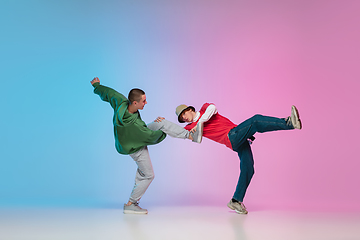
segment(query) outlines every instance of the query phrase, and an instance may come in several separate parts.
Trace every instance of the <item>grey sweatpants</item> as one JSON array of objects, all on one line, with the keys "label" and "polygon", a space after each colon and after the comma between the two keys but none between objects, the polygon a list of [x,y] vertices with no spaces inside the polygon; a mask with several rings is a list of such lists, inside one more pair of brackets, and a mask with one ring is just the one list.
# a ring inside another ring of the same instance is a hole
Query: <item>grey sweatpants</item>
[{"label": "grey sweatpants", "polygon": [[[132,191],[129,201],[134,203],[140,200],[154,178],[154,173],[147,146],[138,151],[130,155],[136,163],[138,167],[137,170],[135,180],[135,184]],[[190,132],[176,124],[165,119],[160,122],[153,122],[147,125],[149,129],[156,131],[156,130],[160,130],[172,137],[177,138],[188,139]]]}]

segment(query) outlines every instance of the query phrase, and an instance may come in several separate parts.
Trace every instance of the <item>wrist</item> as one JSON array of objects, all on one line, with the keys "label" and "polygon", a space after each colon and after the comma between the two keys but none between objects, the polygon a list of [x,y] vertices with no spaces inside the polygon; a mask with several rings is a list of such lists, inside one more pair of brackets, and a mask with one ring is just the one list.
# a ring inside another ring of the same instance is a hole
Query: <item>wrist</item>
[{"label": "wrist", "polygon": [[100,85],[100,82],[96,82],[91,85],[94,87],[94,88]]}]

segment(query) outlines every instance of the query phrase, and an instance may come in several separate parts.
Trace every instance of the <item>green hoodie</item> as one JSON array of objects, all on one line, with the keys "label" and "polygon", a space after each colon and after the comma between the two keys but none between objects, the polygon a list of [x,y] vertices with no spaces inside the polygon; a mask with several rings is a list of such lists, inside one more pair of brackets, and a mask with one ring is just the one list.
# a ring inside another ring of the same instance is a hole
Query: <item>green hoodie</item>
[{"label": "green hoodie", "polygon": [[110,103],[110,104],[114,110],[113,122],[114,126],[115,146],[117,151],[121,154],[131,154],[136,152],[145,146],[149,145],[153,145],[159,143],[166,138],[166,134],[160,130],[156,131],[150,130],[145,123],[141,120],[140,113],[137,111],[136,113],[132,114],[128,112],[129,100],[125,96],[110,88],[105,86],[100,85],[100,83],[93,83],[94,93],[99,95],[102,100]]}]

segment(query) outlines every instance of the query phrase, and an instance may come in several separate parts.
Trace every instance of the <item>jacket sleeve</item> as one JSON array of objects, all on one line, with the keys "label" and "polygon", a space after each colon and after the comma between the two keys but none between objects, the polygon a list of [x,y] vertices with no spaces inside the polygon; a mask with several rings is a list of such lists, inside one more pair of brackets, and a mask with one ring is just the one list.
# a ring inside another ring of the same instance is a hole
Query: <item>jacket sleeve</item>
[{"label": "jacket sleeve", "polygon": [[217,114],[217,109],[215,105],[213,104],[209,104],[206,108],[205,112],[203,114],[199,120],[199,122],[207,122],[213,115]]},{"label": "jacket sleeve", "polygon": [[125,96],[113,89],[102,85],[99,84],[101,83],[94,83],[93,85],[95,94],[99,95],[102,100],[110,103],[110,104],[114,110],[123,102],[128,100]]}]

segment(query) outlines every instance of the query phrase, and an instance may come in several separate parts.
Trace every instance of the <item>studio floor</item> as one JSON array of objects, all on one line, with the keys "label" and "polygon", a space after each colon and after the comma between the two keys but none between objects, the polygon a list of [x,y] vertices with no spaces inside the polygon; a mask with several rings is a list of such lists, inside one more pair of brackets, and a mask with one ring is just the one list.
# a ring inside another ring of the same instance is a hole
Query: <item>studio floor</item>
[{"label": "studio floor", "polygon": [[178,240],[204,239],[209,240],[213,239],[230,240],[265,240],[270,239],[283,240],[360,240],[360,213],[336,213],[324,212],[320,213],[310,212],[276,211],[270,211],[264,210],[251,212],[247,215],[241,215],[237,214],[226,207],[213,207],[184,206],[180,207],[155,207],[149,208],[149,215],[127,215],[122,213],[122,209],[107,209],[31,208],[6,208],[0,209],[0,240],[43,240],[73,240],[99,240],[115,239],[120,240]]}]

